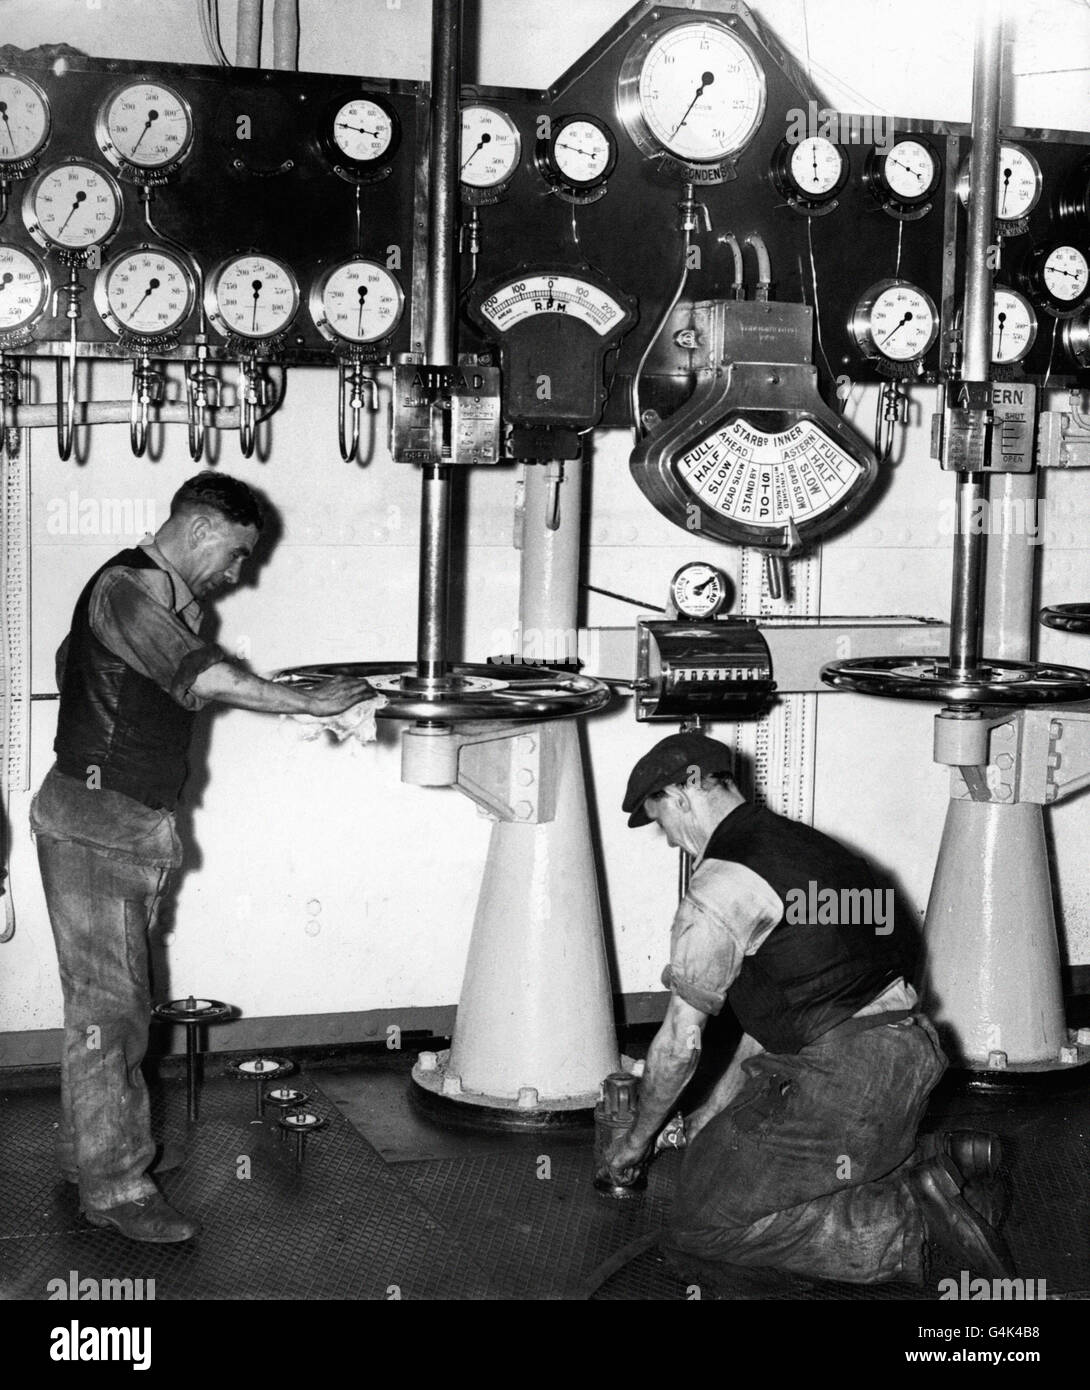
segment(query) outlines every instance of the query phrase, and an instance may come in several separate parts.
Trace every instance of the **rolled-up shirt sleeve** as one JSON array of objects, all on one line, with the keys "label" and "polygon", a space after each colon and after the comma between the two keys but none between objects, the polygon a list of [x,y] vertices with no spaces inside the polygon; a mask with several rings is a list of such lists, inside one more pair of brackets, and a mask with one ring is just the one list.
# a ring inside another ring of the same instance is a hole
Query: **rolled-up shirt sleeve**
[{"label": "rolled-up shirt sleeve", "polygon": [[671,960],[662,973],[662,983],[703,1013],[716,1015],[721,1011],[729,990],[741,969],[745,955],[754,954],[783,916],[784,906],[778,894],[764,878],[738,862],[708,859],[693,873],[687,893],[677,908],[671,935]]},{"label": "rolled-up shirt sleeve", "polygon": [[120,659],[164,690],[178,705],[193,711],[207,703],[192,692],[192,684],[205,669],[229,659],[218,645],[203,641],[179,616],[155,597],[140,571],[119,567],[106,571],[97,582],[90,601],[90,625],[95,636]]}]

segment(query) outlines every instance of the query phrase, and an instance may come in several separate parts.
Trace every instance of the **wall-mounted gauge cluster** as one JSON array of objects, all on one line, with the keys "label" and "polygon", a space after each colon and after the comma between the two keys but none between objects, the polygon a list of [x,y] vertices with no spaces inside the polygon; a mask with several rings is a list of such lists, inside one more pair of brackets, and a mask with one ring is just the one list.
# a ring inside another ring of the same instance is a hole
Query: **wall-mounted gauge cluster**
[{"label": "wall-mounted gauge cluster", "polygon": [[423,352],[425,317],[423,287],[426,182],[418,174],[427,132],[427,93],[420,84],[314,74],[109,61],[70,56],[62,73],[44,60],[29,59],[25,70],[0,70],[0,183],[7,215],[0,226],[0,347],[53,355],[73,332],[72,305],[78,354],[107,356],[156,355],[188,359],[205,352],[213,361],[274,356],[283,362],[383,361],[397,353]]}]

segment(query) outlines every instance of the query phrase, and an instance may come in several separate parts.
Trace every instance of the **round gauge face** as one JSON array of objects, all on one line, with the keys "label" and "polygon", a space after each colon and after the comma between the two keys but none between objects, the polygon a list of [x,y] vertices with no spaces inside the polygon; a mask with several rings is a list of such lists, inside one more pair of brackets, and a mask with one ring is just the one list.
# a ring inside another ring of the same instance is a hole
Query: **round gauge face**
[{"label": "round gauge face", "polygon": [[998,286],[994,291],[992,341],[992,362],[996,364],[1009,364],[1022,360],[1032,348],[1037,332],[1037,321],[1033,308],[1021,294]]},{"label": "round gauge face", "polygon": [[521,154],[521,139],[515,122],[505,113],[493,107],[477,104],[463,108],[461,116],[460,177],[463,184],[472,188],[485,189],[495,188],[508,180],[517,168]]},{"label": "round gauge face", "polygon": [[936,308],[928,295],[915,286],[903,281],[879,282],[857,304],[851,323],[851,330],[861,348],[869,355],[877,354],[893,362],[909,362],[922,358],[935,341],[939,326]]},{"label": "round gauge face", "polygon": [[51,123],[48,101],[41,89],[32,80],[9,73],[0,73],[0,167],[7,163],[17,163],[34,157],[44,146],[49,138]]},{"label": "round gauge face", "polygon": [[107,173],[93,165],[74,160],[43,170],[28,188],[23,205],[23,219],[30,233],[40,244],[71,250],[83,250],[104,244],[120,224],[123,204],[120,189]]},{"label": "round gauge face", "polygon": [[1045,257],[1041,270],[1041,279],[1045,288],[1056,300],[1066,303],[1073,302],[1085,294],[1090,276],[1090,267],[1084,254],[1073,245],[1065,244],[1054,247]]},{"label": "round gauge face", "polygon": [[137,82],[125,86],[108,98],[99,112],[96,122],[96,139],[104,154],[116,164],[126,164],[142,170],[159,170],[178,163],[189,153],[193,137],[193,121],[188,103],[170,87],[156,82]]},{"label": "round gauge face", "polygon": [[338,106],[332,117],[331,135],[336,148],[349,162],[359,165],[374,165],[393,152],[396,136],[395,119],[385,107],[371,98],[355,97]]},{"label": "round gauge face", "polygon": [[170,334],[180,326],[188,316],[194,304],[194,289],[191,275],[181,259],[173,252],[154,246],[146,246],[117,255],[100,273],[95,288],[95,303],[103,320],[114,331],[149,337]]},{"label": "round gauge face", "polygon": [[680,160],[710,164],[741,151],[755,133],[764,114],[766,91],[764,74],[748,47],[727,26],[711,20],[672,24],[647,46],[637,45],[621,69],[620,109],[638,144],[644,145],[640,131],[633,129],[632,97],[638,115],[655,145]]},{"label": "round gauge face", "polygon": [[273,337],[286,330],[298,310],[299,290],[294,274],[283,262],[262,253],[247,253],[229,258],[212,276],[208,290],[208,310],[210,318],[225,335],[233,334],[248,339],[261,339]]},{"label": "round gauge face", "polygon": [[50,288],[48,275],[36,257],[12,245],[0,245],[0,332],[8,333],[29,327],[42,313],[48,300]]},{"label": "round gauge face", "polygon": [[318,328],[326,337],[354,343],[370,343],[388,337],[401,319],[404,303],[404,294],[399,284],[386,268],[375,262],[359,258],[346,261],[334,267],[317,282],[311,294],[310,312]]},{"label": "round gauge face", "polygon": [[928,146],[917,140],[905,139],[895,143],[881,161],[879,167],[881,180],[892,195],[907,206],[927,200],[937,187],[941,174],[941,167],[935,154]]},{"label": "round gauge face", "polygon": [[701,562],[691,562],[681,567],[671,581],[671,597],[678,612],[688,618],[704,618],[713,617],[721,611],[728,597],[726,577],[717,567]]},{"label": "round gauge face", "polygon": [[564,182],[575,188],[589,188],[602,183],[614,167],[616,156],[615,143],[611,133],[599,122],[589,117],[577,116],[555,123],[549,153],[552,167]]},{"label": "round gauge face", "polygon": [[823,136],[811,136],[804,139],[792,148],[788,166],[791,179],[804,197],[818,200],[832,196],[842,185],[847,175],[847,162],[845,154],[834,142]]},{"label": "round gauge face", "polygon": [[[1041,169],[1034,156],[1021,147],[1003,142],[1000,147],[996,193],[996,217],[1002,222],[1015,222],[1029,215],[1039,200],[1043,181]],[[963,163],[958,182],[958,194],[963,204],[968,205],[971,170],[971,160],[967,158]]]}]

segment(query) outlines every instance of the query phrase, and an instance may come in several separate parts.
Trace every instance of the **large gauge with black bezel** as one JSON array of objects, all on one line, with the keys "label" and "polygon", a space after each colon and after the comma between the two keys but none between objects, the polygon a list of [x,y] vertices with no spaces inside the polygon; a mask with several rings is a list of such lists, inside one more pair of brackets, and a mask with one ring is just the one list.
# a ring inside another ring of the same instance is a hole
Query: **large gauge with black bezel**
[{"label": "large gauge with black bezel", "polygon": [[694,167],[701,181],[714,183],[754,137],[765,113],[766,77],[753,51],[731,26],[716,18],[661,21],[644,30],[625,57],[618,78],[617,111],[632,141],[644,154],[660,160],[670,171],[688,179]]}]

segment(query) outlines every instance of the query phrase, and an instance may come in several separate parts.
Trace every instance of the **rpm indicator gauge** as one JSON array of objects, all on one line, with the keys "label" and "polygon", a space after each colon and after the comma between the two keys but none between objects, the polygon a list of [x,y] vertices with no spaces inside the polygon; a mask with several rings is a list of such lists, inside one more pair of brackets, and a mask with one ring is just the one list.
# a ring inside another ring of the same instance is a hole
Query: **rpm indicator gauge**
[{"label": "rpm indicator gauge", "polygon": [[563,315],[586,325],[602,338],[606,338],[627,322],[631,315],[612,295],[590,282],[577,277],[560,273],[533,273],[507,284],[481,301],[479,313],[497,332],[504,333],[517,325],[538,315]]},{"label": "rpm indicator gauge", "polygon": [[714,19],[667,21],[649,30],[628,52],[619,74],[618,109],[632,140],[646,155],[669,155],[684,164],[715,165],[740,153],[758,130],[766,108],[765,74],[747,45],[729,26]]},{"label": "rpm indicator gauge", "polygon": [[161,247],[147,245],[120,254],[100,271],[95,287],[95,304],[101,318],[114,333],[145,337],[161,337],[174,333],[190,314],[195,302],[193,278],[178,254]]},{"label": "rpm indicator gauge", "polygon": [[385,267],[373,261],[354,257],[331,268],[313,285],[309,305],[311,316],[320,332],[328,339],[360,344],[371,343],[389,336],[400,322],[404,305],[404,294],[399,284]]},{"label": "rpm indicator gauge", "polygon": [[670,587],[670,597],[678,613],[686,618],[697,619],[707,619],[717,616],[725,606],[728,598],[728,589],[726,577],[717,567],[699,561],[686,563],[674,574]]},{"label": "rpm indicator gauge", "polygon": [[194,132],[191,110],[187,102],[172,88],[161,83],[149,81],[129,84],[111,95],[103,104],[98,113],[95,126],[96,141],[105,156],[120,169],[162,173],[182,162],[190,151]]},{"label": "rpm indicator gauge", "polygon": [[51,120],[48,100],[40,87],[28,78],[0,71],[0,174],[8,166],[25,164],[39,154],[48,141],[51,128]]},{"label": "rpm indicator gauge", "polygon": [[224,336],[234,335],[253,340],[272,338],[285,331],[294,319],[299,306],[299,288],[294,274],[285,263],[269,255],[253,252],[231,257],[212,272],[206,292],[206,306],[210,319]]}]

